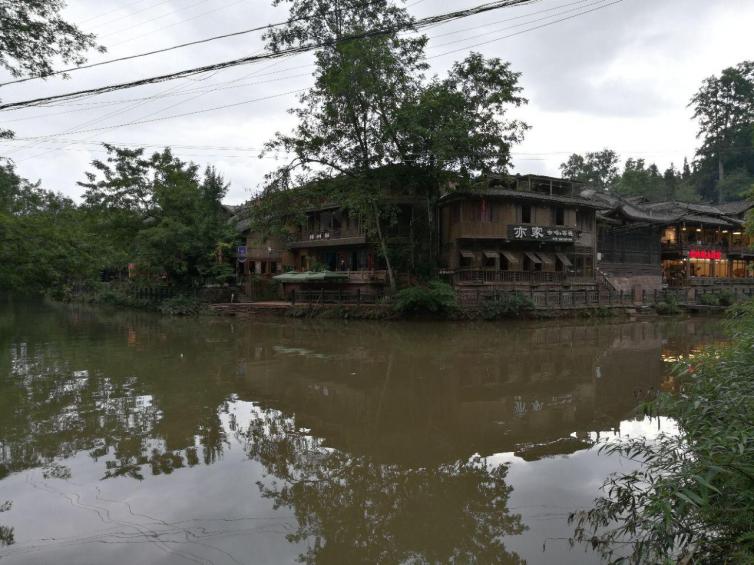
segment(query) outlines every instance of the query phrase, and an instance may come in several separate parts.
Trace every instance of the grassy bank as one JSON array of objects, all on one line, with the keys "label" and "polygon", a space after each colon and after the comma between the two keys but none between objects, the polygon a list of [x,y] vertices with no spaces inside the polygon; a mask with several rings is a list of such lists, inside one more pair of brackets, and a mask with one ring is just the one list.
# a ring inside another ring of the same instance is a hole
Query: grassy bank
[{"label": "grassy bank", "polygon": [[574,541],[585,542],[601,552],[606,559],[636,563],[754,563],[754,303],[744,303],[730,312],[727,326],[731,339],[729,345],[710,347],[700,354],[678,363],[674,369],[679,391],[674,394],[663,394],[644,408],[652,413],[666,415],[675,419],[679,427],[678,434],[664,434],[655,440],[633,439],[610,443],[603,450],[643,462],[640,470],[611,476],[605,484],[604,493],[591,510],[574,513],[571,518],[576,527]]}]

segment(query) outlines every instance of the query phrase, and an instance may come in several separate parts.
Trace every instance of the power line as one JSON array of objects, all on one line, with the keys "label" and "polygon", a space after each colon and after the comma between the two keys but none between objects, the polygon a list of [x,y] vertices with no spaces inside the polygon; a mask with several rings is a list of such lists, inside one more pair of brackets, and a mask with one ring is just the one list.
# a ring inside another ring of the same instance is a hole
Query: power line
[{"label": "power line", "polygon": [[532,31],[546,27],[581,16],[582,15],[600,10],[619,3],[624,0],[615,0],[609,3],[565,17],[558,19],[530,28],[526,29],[510,34],[491,39],[487,41],[476,43],[428,57],[426,59],[432,59],[476,47],[489,44],[498,41],[516,36]]},{"label": "power line", "polygon": [[405,30],[419,29],[434,24],[450,21],[507,7],[529,3],[533,0],[499,0],[471,8],[442,14],[421,19],[403,26],[371,30],[347,36],[340,39],[298,46],[270,53],[260,54],[203,66],[186,69],[176,72],[123,83],[116,84],[46,97],[8,103],[0,105],[0,110],[23,107],[34,106],[53,101],[73,99],[145,85],[183,78],[209,71],[218,70],[241,65],[254,63],[263,60],[277,59],[325,47],[330,47],[340,43],[393,34]]},{"label": "power line", "polygon": [[[235,37],[282,26],[295,22],[311,19],[310,17],[299,17],[283,21],[220,35],[210,37],[154,50],[92,63],[55,71],[43,76],[35,76],[22,78],[0,83],[0,87],[20,83],[41,79],[45,79],[50,77],[105,65],[153,55],[167,52],[191,46],[228,38]],[[375,3],[381,0],[372,0],[363,4],[367,6]],[[182,23],[189,20],[183,20],[175,24]],[[202,13],[195,17],[198,17],[206,13]],[[153,30],[152,33],[159,30]]]}]

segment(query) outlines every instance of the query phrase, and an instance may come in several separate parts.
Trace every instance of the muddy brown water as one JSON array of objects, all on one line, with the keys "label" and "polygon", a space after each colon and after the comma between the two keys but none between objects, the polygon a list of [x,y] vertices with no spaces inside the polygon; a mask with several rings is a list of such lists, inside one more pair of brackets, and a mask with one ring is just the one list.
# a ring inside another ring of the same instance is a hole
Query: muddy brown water
[{"label": "muddy brown water", "polygon": [[668,364],[722,337],[718,319],[534,323],[388,323],[288,320],[178,319],[81,307],[4,303],[0,307],[0,501],[13,504],[0,518],[9,545],[0,546],[0,563],[108,564],[155,563],[258,564],[297,563],[599,563],[596,554],[569,545],[568,512],[588,506],[609,472],[631,469],[632,462],[596,453],[595,443],[618,434],[651,434],[673,423],[634,416],[638,402],[674,385]]}]

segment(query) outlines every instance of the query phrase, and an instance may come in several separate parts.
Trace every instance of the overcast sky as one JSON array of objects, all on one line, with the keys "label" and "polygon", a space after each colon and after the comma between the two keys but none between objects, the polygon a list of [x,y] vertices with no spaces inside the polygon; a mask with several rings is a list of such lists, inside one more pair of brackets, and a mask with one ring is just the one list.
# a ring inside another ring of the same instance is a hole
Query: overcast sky
[{"label": "overcast sky", "polygon": [[[526,7],[508,8],[431,28],[428,55],[432,73],[443,75],[449,66],[472,50],[510,61],[513,69],[522,73],[521,82],[530,104],[512,114],[533,126],[523,143],[513,148],[515,172],[558,175],[558,166],[571,153],[611,148],[626,156],[642,157],[664,168],[694,155],[696,126],[686,105],[702,79],[752,56],[751,24],[754,20],[754,0],[541,0]],[[278,130],[289,130],[293,123],[285,109],[297,105],[296,92],[311,84],[311,56],[302,56],[234,68],[201,76],[117,92],[59,106],[0,113],[0,127],[14,129],[19,140],[0,143],[0,155],[13,158],[21,175],[77,198],[81,191],[77,184],[91,161],[104,155],[99,142],[144,145],[151,151],[169,145],[177,156],[205,165],[214,164],[232,184],[226,201],[239,204],[259,189],[265,174],[277,166],[274,156],[258,159],[258,148]],[[97,34],[109,53],[91,55],[90,63],[283,20],[288,12],[263,0],[70,0],[64,15],[84,29]],[[70,79],[38,80],[0,88],[0,99],[9,102],[141,78],[256,53],[263,47],[258,33],[73,73]],[[410,12],[420,17],[481,4],[483,0],[407,0]],[[23,139],[50,135],[44,141]]]}]

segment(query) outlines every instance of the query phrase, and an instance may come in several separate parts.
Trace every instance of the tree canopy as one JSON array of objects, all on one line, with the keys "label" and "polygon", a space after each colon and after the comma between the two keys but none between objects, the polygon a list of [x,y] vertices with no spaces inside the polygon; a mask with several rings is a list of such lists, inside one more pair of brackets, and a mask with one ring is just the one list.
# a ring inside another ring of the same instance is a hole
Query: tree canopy
[{"label": "tree canopy", "polygon": [[327,0],[276,0],[275,5],[290,4],[290,24],[269,31],[265,37],[271,50],[308,44],[315,39],[324,46],[316,51],[315,85],[300,98],[301,105],[291,111],[299,121],[291,133],[279,133],[266,145],[268,151],[279,151],[291,156],[287,162],[268,176],[267,191],[285,190],[308,181],[343,176],[348,182],[346,192],[340,183],[333,184],[346,205],[357,212],[369,230],[378,240],[392,280],[390,253],[382,228],[396,215],[390,201],[399,185],[404,195],[413,197],[426,204],[425,248],[432,250],[433,206],[449,174],[468,178],[478,172],[504,171],[510,162],[510,146],[521,139],[526,124],[505,118],[507,108],[525,103],[517,83],[519,75],[511,71],[507,63],[473,54],[453,67],[445,79],[425,77],[427,66],[424,53],[427,37],[395,33],[355,40],[342,40],[346,36],[370,29],[409,29],[413,20],[406,10],[387,0],[365,3],[358,0],[341,1],[335,10]]},{"label": "tree canopy", "polygon": [[[63,0],[25,0],[21,1],[3,1],[0,6],[0,66],[9,71],[13,77],[32,76],[45,77],[53,72],[53,64],[57,61],[78,65],[82,64],[86,61],[85,52],[93,48],[104,53],[105,48],[96,44],[96,36],[82,31],[75,25],[62,18],[60,14],[66,4]],[[14,134],[8,130],[0,130],[0,137],[9,137]]]},{"label": "tree canopy", "polygon": [[696,167],[699,173],[700,191],[703,197],[710,200],[725,200],[740,197],[741,192],[725,182],[728,174],[735,173],[737,182],[751,187],[754,181],[754,61],[744,61],[735,66],[724,69],[720,75],[706,78],[691,100],[690,105],[693,109],[693,116],[699,123],[698,136],[702,142],[696,153]]}]

